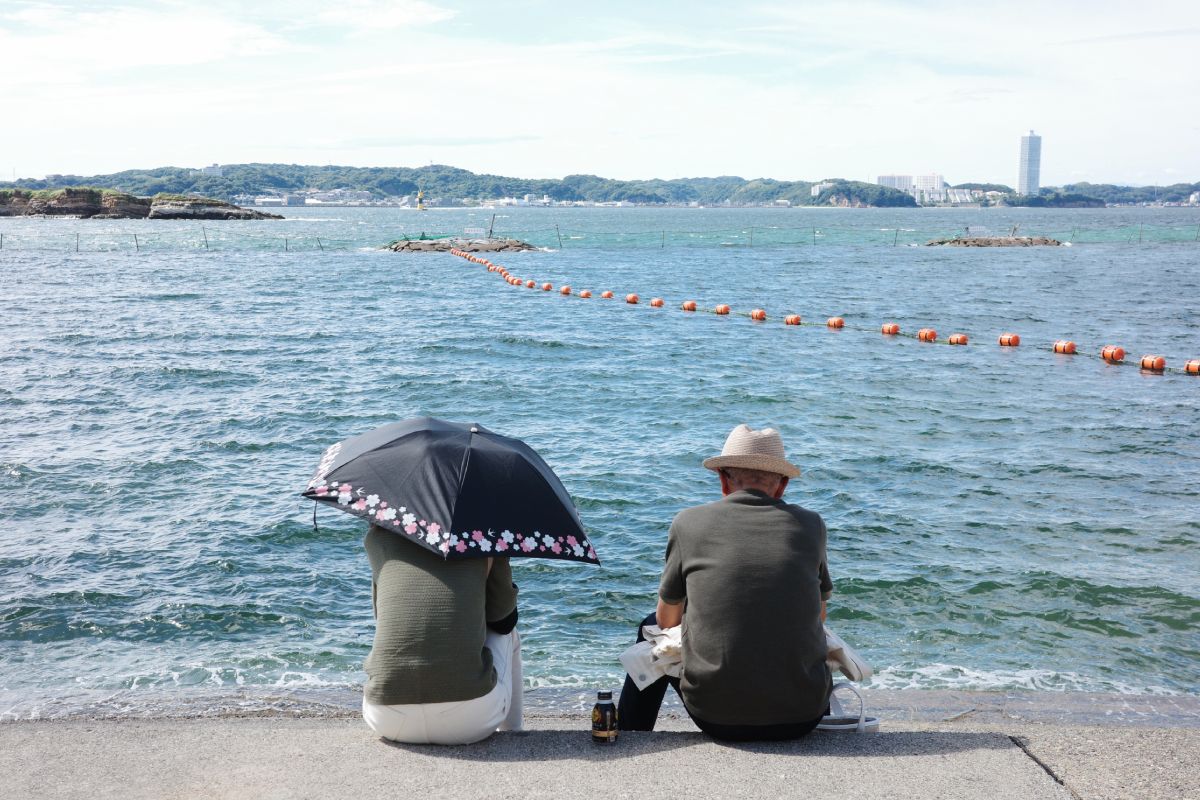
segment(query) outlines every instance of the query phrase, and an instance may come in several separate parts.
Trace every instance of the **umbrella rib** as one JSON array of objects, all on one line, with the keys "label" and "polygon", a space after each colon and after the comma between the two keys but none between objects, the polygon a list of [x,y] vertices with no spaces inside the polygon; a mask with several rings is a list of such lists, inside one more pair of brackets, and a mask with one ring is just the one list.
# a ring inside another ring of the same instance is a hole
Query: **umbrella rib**
[{"label": "umbrella rib", "polygon": [[462,459],[460,463],[460,470],[457,479],[456,491],[455,491],[450,512],[450,519],[447,521],[452,527],[456,516],[457,504],[462,493],[463,486],[467,469],[469,465],[471,449],[471,444],[475,435],[474,431],[468,431],[468,441],[464,451]]}]

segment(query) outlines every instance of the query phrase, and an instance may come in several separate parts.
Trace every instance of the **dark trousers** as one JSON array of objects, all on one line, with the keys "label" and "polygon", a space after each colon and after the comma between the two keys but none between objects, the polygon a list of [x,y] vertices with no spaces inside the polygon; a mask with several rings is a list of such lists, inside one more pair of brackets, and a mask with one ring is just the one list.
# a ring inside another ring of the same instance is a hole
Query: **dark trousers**
[{"label": "dark trousers", "polygon": [[[668,685],[679,695],[679,679],[665,676],[649,685],[643,690],[639,690],[631,677],[627,675],[619,700],[618,711],[618,726],[620,730],[653,731]],[[821,718],[803,722],[765,725],[724,725],[707,722],[698,718],[689,711],[689,715],[698,728],[715,739],[727,741],[772,741],[798,739],[813,731]],[[640,626],[657,624],[656,614],[652,613],[642,621],[638,629],[637,642],[646,641]]]}]

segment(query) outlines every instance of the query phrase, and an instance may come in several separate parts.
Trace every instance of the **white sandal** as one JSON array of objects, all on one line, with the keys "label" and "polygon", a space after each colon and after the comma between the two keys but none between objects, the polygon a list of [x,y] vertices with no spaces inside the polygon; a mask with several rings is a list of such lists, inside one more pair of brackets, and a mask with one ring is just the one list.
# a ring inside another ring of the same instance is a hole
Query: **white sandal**
[{"label": "white sandal", "polygon": [[[878,717],[865,717],[865,703],[861,694],[852,684],[845,682],[840,682],[833,685],[829,700],[830,709],[831,713],[823,718],[817,726],[818,730],[836,731],[879,732],[880,724]],[[843,688],[848,689],[858,698],[860,707],[858,716],[847,715],[836,695],[837,690]]]}]

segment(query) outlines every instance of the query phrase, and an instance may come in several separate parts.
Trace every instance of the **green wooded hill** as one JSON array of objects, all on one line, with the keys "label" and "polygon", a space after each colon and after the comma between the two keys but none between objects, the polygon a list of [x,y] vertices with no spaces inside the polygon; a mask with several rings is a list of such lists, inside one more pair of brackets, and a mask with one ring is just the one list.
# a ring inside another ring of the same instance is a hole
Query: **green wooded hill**
[{"label": "green wooded hill", "polygon": [[476,173],[440,164],[420,168],[319,166],[272,164],[224,165],[222,177],[207,175],[193,169],[167,167],[145,170],[129,170],[103,176],[52,175],[43,180],[23,179],[0,186],[36,190],[81,186],[114,189],[145,197],[161,193],[194,194],[228,200],[237,195],[277,194],[306,189],[326,190],[335,189],[365,190],[380,198],[413,195],[422,187],[427,198],[451,201],[466,199],[489,200],[530,194],[559,201],[623,202],[656,204],[679,203],[754,205],[786,200],[795,205],[829,205],[914,206],[914,200],[903,192],[871,184],[833,179],[826,182],[835,184],[814,198],[811,194],[812,182],[763,179],[748,180],[737,176],[621,181],[590,175],[570,175],[560,179],[524,179]]}]

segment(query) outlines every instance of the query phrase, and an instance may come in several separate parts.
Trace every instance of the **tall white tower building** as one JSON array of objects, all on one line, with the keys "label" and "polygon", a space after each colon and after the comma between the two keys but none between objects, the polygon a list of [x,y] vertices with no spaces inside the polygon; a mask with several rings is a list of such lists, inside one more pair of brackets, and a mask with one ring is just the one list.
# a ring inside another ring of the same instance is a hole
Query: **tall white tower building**
[{"label": "tall white tower building", "polygon": [[1018,179],[1018,194],[1023,195],[1036,195],[1040,187],[1040,163],[1041,137],[1030,130],[1029,135],[1021,137],[1020,161]]}]

